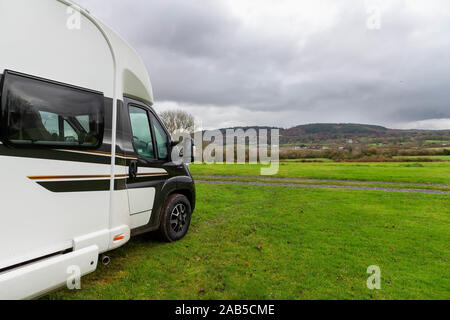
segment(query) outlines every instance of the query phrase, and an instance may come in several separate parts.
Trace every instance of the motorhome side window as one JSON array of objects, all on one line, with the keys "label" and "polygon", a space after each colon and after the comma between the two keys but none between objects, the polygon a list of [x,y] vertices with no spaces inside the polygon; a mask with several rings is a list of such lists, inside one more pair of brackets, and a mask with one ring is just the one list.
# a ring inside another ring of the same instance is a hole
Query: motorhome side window
[{"label": "motorhome side window", "polygon": [[35,145],[65,147],[95,147],[101,145],[104,127],[104,98],[101,94],[28,77],[8,72],[5,77],[2,101],[3,114],[7,116],[4,120],[5,128],[3,133],[7,141],[14,144],[23,145]]},{"label": "motorhome side window", "polygon": [[138,154],[146,158],[153,159],[155,158],[155,155],[151,130],[150,123],[147,111],[141,108],[133,106],[130,106],[129,109],[130,118],[133,136],[133,142],[136,150]]},{"label": "motorhome side window", "polygon": [[159,159],[167,159],[168,157],[168,140],[169,142],[168,136],[163,128],[163,127],[157,118],[152,114],[151,113],[152,122],[154,129]]}]

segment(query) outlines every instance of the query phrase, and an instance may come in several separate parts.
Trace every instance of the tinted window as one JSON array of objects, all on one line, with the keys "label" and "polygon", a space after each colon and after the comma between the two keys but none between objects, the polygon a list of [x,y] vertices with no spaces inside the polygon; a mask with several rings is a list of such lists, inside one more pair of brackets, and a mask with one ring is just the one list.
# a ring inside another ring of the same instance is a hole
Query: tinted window
[{"label": "tinted window", "polygon": [[129,111],[133,136],[133,141],[136,151],[142,156],[146,158],[155,158],[153,143],[151,132],[150,124],[147,111],[138,107],[130,106]]},{"label": "tinted window", "polygon": [[157,145],[159,159],[167,159],[168,157],[168,144],[169,140],[165,130],[157,118],[152,114],[151,116],[152,118],[152,123],[154,127],[155,137]]},{"label": "tinted window", "polygon": [[34,79],[15,74],[8,73],[5,77],[4,90],[2,101],[2,107],[6,116],[4,120],[5,127],[4,132],[8,141],[17,144],[27,144],[57,146],[73,146],[92,147],[100,145],[102,141],[104,126],[104,98],[101,94],[70,87],[42,80]]}]

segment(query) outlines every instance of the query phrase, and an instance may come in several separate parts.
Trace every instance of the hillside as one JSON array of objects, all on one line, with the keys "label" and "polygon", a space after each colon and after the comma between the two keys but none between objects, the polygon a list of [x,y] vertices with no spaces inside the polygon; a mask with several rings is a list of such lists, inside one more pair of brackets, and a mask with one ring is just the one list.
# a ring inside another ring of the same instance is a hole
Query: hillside
[{"label": "hillside", "polygon": [[[450,142],[450,130],[403,130],[391,129],[380,126],[361,124],[313,124],[301,125],[287,129],[280,129],[280,144],[285,145],[320,144],[329,144],[350,142],[355,143],[368,143],[389,144],[396,143],[423,142],[432,142],[441,143]],[[273,129],[270,127],[260,127],[255,126],[251,127],[247,127],[227,128],[230,129],[242,129],[246,130],[251,129]],[[219,129],[223,132],[228,129]]]}]

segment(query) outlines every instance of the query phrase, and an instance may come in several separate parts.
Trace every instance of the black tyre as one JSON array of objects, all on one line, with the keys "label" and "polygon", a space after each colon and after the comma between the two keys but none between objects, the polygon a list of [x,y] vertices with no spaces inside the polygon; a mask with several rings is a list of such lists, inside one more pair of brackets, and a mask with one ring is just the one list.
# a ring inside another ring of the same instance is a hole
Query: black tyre
[{"label": "black tyre", "polygon": [[184,195],[178,194],[173,195],[169,196],[162,210],[160,229],[160,233],[164,241],[171,242],[177,241],[182,239],[187,234],[190,224],[191,220],[192,212],[191,206],[189,201]]}]

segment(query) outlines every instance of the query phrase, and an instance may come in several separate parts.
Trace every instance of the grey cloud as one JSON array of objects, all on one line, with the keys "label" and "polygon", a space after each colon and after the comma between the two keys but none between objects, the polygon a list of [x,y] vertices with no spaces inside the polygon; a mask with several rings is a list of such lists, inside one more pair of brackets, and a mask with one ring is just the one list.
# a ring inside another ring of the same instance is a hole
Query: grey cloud
[{"label": "grey cloud", "polygon": [[[212,105],[224,108],[236,106],[249,111],[281,112],[287,116],[274,123],[268,117],[267,124],[280,126],[296,124],[292,117],[299,117],[297,123],[303,123],[301,115],[306,115],[310,122],[353,121],[383,124],[450,117],[450,94],[446,87],[450,80],[450,42],[448,38],[450,22],[443,13],[435,16],[431,13],[420,15],[410,9],[408,2],[399,0],[382,15],[382,30],[370,31],[365,27],[367,16],[362,1],[348,0],[341,5],[336,25],[311,33],[299,34],[286,29],[279,32],[271,32],[272,26],[268,24],[267,29],[255,30],[233,15],[224,1],[177,0],[133,1],[108,0],[108,10],[104,10],[105,2],[100,0],[80,1],[117,30],[140,52],[150,72],[157,100],[204,106]],[[449,12],[450,6],[447,1],[436,1],[436,12]],[[250,117],[243,122],[253,124]]]}]

